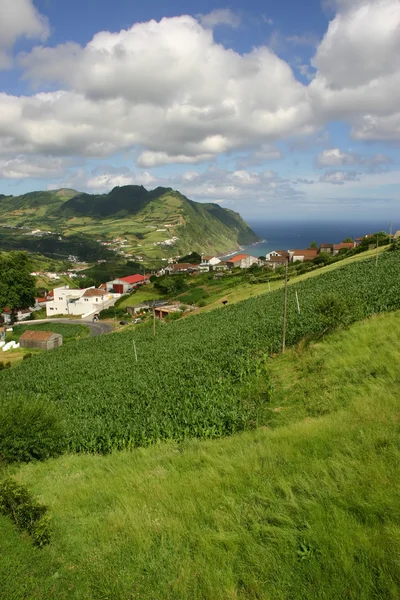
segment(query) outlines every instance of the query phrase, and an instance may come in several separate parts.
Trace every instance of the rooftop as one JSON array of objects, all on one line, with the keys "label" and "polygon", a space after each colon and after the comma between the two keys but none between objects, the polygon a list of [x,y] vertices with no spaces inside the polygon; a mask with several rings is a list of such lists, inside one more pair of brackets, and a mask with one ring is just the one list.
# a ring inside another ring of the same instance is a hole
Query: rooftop
[{"label": "rooftop", "polygon": [[101,297],[107,294],[106,293],[105,291],[100,289],[90,288],[91,289],[87,289],[82,296],[83,297]]},{"label": "rooftop", "polygon": [[239,254],[230,258],[229,258],[227,262],[235,262],[240,261],[244,259],[249,258],[250,255],[244,254]]},{"label": "rooftop", "polygon": [[45,331],[31,330],[27,330],[20,336],[20,340],[28,340],[41,341],[45,341],[49,339],[54,335],[59,335],[52,332]]}]

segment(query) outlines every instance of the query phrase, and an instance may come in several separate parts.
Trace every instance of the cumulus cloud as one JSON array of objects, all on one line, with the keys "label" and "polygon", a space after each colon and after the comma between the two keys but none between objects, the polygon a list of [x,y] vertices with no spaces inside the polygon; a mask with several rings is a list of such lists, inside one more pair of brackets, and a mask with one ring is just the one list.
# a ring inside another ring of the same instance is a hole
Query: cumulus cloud
[{"label": "cumulus cloud", "polygon": [[333,167],[349,165],[360,165],[371,168],[376,168],[380,166],[389,164],[392,160],[390,158],[382,154],[378,154],[369,156],[359,154],[351,152],[343,152],[338,148],[331,148],[323,151],[316,156],[316,166],[319,168]]},{"label": "cumulus cloud", "polygon": [[[374,139],[378,140],[387,138],[386,120],[397,114],[400,98],[400,0],[365,0],[361,2],[340,2],[338,7],[339,11],[330,23],[327,31],[312,61],[313,66],[317,71],[316,76],[309,86],[310,99],[316,112],[326,121],[330,119],[346,119],[352,124],[354,137],[361,139]],[[396,131],[391,138],[398,139]]]},{"label": "cumulus cloud", "polygon": [[27,76],[37,84],[44,81],[61,84],[65,91],[41,94],[28,98],[1,97],[0,104],[14,114],[14,129],[9,120],[2,126],[0,115],[0,135],[7,138],[7,145],[34,145],[34,137],[29,134],[37,128],[43,129],[45,138],[65,152],[76,152],[79,145],[81,154],[93,156],[114,152],[117,139],[121,149],[134,145],[142,146],[145,153],[139,160],[142,166],[171,162],[176,156],[180,162],[196,162],[224,152],[273,141],[285,136],[312,131],[306,88],[296,80],[289,65],[265,47],[256,48],[249,53],[242,55],[215,43],[212,32],[190,16],[184,16],[136,24],[130,29],[118,33],[100,32],[83,48],[71,43],[53,48],[38,48],[19,58]]},{"label": "cumulus cloud", "polygon": [[0,0],[0,69],[11,67],[12,58],[10,52],[14,44],[18,38],[23,37],[31,39],[39,39],[44,41],[49,36],[49,25],[47,19],[39,13],[33,4],[32,0]]},{"label": "cumulus cloud", "polygon": [[224,8],[226,9],[218,9],[214,10],[207,14],[198,14],[197,18],[204,27],[209,28],[213,28],[217,26],[222,25],[229,26],[236,29],[240,26],[241,20],[239,16],[230,9]]},{"label": "cumulus cloud", "polygon": [[215,155],[211,154],[201,154],[196,156],[178,155],[169,155],[165,152],[158,152],[144,151],[137,157],[136,164],[140,167],[144,167],[149,168],[161,165],[172,164],[177,164],[179,163],[183,164],[204,162],[212,159]]},{"label": "cumulus cloud", "polygon": [[359,174],[354,171],[335,171],[333,172],[328,172],[321,176],[320,179],[321,182],[328,183],[336,185],[342,185],[346,182],[351,181],[359,181]]},{"label": "cumulus cloud", "polygon": [[7,179],[44,179],[52,177],[62,177],[67,167],[71,165],[71,161],[67,161],[56,157],[50,157],[38,156],[32,157],[18,156],[11,159],[0,159],[0,178]]},{"label": "cumulus cloud", "polygon": [[241,169],[253,166],[258,166],[270,161],[279,160],[283,159],[283,155],[279,148],[272,145],[265,144],[258,150],[248,154],[238,159],[237,164],[237,168]]}]

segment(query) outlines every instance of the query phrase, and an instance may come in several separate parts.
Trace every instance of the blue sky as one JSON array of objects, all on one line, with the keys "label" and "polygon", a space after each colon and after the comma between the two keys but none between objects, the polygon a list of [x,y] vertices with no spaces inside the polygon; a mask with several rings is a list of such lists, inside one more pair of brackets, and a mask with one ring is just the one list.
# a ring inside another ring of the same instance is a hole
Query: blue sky
[{"label": "blue sky", "polygon": [[107,192],[116,185],[141,184],[150,189],[160,185],[172,187],[199,201],[217,202],[251,219],[345,220],[400,221],[400,0],[346,0],[261,2],[236,0],[226,4],[208,0],[189,3],[183,1],[138,3],[131,0],[68,0],[0,0],[0,193],[17,195],[31,190],[67,187],[98,193]]}]

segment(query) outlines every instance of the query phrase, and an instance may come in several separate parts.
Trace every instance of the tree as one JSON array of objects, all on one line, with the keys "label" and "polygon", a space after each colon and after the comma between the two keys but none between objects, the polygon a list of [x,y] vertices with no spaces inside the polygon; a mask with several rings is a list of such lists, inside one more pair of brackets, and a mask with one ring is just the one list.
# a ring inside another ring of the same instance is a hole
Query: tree
[{"label": "tree", "polygon": [[316,241],[312,241],[310,244],[310,248],[315,249],[319,248],[318,247],[318,245]]},{"label": "tree", "polygon": [[353,238],[349,237],[346,237],[343,241],[342,239],[342,243],[352,243],[354,242]]},{"label": "tree", "polygon": [[36,285],[35,278],[29,274],[33,269],[32,263],[30,258],[26,252],[17,251],[13,251],[0,256],[0,310],[7,306],[11,311],[11,323],[15,318],[15,314],[18,309],[24,309],[28,308],[34,304],[34,298],[36,291]]}]

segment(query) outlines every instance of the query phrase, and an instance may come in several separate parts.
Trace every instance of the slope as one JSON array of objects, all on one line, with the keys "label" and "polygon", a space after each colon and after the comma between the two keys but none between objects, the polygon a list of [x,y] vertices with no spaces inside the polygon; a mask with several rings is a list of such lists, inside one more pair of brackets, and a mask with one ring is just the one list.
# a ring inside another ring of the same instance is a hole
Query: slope
[{"label": "slope", "polygon": [[[0,197],[0,226],[4,224],[27,228],[31,227],[60,232],[67,237],[79,235],[106,242],[118,239],[114,249],[129,256],[134,252],[153,258],[196,250],[203,252],[223,252],[239,248],[240,244],[253,242],[259,239],[238,214],[215,205],[196,203],[170,188],[157,188],[149,192],[142,186],[132,186],[115,187],[109,194],[95,195],[78,193],[72,190],[61,190],[54,192],[35,192],[18,197]],[[164,243],[174,237],[174,243]],[[0,231],[3,238],[5,234]]]},{"label": "slope", "polygon": [[161,445],[132,452],[122,452],[106,456],[71,456],[12,469],[18,481],[26,483],[39,499],[49,505],[54,525],[51,545],[36,551],[29,540],[18,534],[7,519],[0,517],[0,575],[3,597],[11,600],[22,598],[87,600],[139,598],[143,600],[228,600],[395,600],[399,599],[400,505],[399,419],[397,391],[400,379],[400,312],[372,317],[306,348],[299,347],[269,361],[275,392],[269,409],[274,419],[270,426],[222,440]]}]

